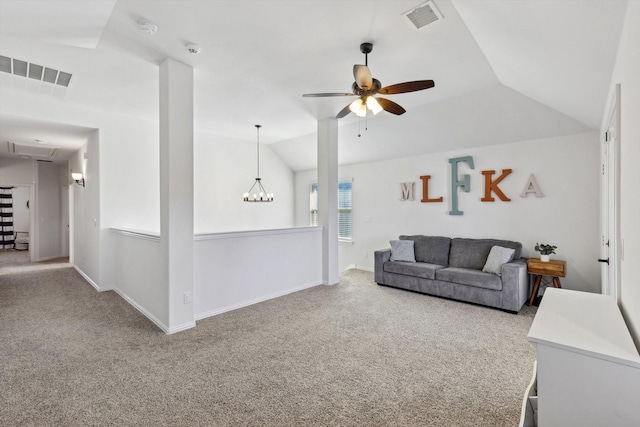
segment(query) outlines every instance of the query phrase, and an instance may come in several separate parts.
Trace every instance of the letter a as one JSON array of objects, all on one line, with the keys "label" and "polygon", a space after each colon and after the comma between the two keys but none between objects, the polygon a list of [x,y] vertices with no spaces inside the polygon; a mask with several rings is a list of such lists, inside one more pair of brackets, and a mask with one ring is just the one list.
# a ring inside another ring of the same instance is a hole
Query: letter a
[{"label": "letter a", "polygon": [[540,188],[534,175],[535,174],[530,174],[529,178],[523,190],[520,194],[520,197],[527,197],[529,193],[533,193],[537,197],[545,197]]}]

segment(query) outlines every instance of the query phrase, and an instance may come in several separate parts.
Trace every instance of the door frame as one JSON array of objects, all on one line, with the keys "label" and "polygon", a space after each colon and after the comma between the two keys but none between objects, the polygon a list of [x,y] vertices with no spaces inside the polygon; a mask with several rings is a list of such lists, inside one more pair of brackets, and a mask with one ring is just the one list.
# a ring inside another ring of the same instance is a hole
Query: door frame
[{"label": "door frame", "polygon": [[601,260],[608,260],[608,263],[601,263],[602,293],[613,297],[616,303],[620,304],[620,271],[619,246],[621,241],[620,234],[620,123],[620,102],[621,86],[617,83],[607,113],[607,119],[602,137],[601,203],[600,240],[601,249],[600,250]]}]

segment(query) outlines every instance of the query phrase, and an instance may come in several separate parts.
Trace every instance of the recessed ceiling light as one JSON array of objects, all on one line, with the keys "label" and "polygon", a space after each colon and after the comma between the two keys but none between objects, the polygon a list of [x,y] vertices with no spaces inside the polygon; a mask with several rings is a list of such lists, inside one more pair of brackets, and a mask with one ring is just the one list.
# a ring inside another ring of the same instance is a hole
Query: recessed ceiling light
[{"label": "recessed ceiling light", "polygon": [[138,25],[138,29],[142,32],[149,35],[153,35],[157,30],[157,28],[158,28],[156,24],[143,18],[140,18],[137,23]]}]

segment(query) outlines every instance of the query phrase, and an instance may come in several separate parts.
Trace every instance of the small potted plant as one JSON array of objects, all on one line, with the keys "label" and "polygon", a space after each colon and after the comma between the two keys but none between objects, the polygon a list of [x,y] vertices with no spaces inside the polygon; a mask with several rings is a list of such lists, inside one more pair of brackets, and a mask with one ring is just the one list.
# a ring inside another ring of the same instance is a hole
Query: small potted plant
[{"label": "small potted plant", "polygon": [[551,254],[555,254],[555,249],[557,249],[557,246],[553,245],[536,243],[536,245],[534,249],[541,254],[540,260],[544,262],[548,262],[550,260],[550,256]]}]

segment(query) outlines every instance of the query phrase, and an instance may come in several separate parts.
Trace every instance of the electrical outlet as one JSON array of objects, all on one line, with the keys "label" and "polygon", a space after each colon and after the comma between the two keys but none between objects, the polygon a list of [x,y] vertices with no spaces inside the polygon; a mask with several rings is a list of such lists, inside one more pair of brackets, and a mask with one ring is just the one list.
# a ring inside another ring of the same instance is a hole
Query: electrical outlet
[{"label": "electrical outlet", "polygon": [[368,258],[368,251],[365,251],[363,255],[365,257],[363,258]]},{"label": "electrical outlet", "polygon": [[185,292],[184,295],[184,304],[188,304],[192,302],[192,293],[190,292]]}]

